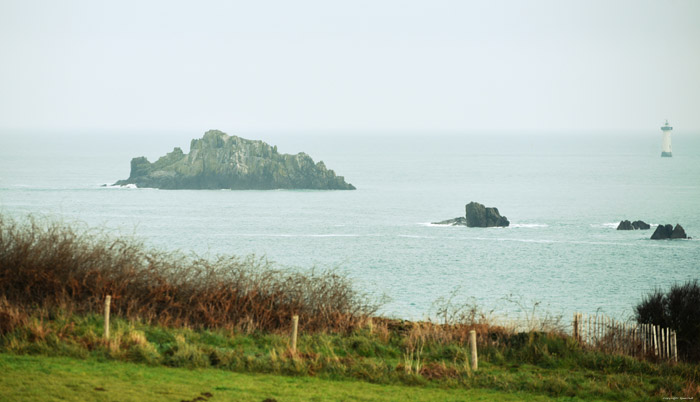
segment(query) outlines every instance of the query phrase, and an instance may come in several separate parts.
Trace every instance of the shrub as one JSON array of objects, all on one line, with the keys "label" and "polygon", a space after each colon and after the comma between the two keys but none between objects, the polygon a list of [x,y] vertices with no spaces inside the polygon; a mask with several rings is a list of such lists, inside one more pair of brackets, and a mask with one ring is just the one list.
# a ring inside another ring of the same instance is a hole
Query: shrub
[{"label": "shrub", "polygon": [[[39,306],[51,310],[58,306],[79,313],[100,313],[106,295],[112,295],[112,313],[117,316],[170,326],[278,331],[288,329],[291,315],[298,314],[305,331],[326,330],[348,331],[364,322],[378,307],[366,301],[365,295],[356,291],[347,277],[331,270],[325,271],[292,272],[276,269],[265,258],[226,256],[208,259],[150,249],[140,242],[129,238],[115,238],[88,230],[77,230],[63,223],[32,218],[19,222],[0,215],[0,299],[13,306],[33,309]],[[16,325],[15,313],[3,307],[0,317],[0,331],[7,332]]]},{"label": "shrub", "polygon": [[677,332],[677,345],[679,356],[684,359],[695,362],[700,361],[700,286],[697,279],[681,284],[674,284],[667,293],[657,289],[645,296],[635,308],[636,321],[642,324],[653,324],[671,328]]}]

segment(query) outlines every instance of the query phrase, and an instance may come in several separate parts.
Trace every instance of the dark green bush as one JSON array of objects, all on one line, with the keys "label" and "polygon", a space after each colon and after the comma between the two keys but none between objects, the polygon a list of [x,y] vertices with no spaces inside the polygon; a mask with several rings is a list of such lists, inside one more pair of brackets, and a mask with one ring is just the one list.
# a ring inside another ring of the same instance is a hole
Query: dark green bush
[{"label": "dark green bush", "polygon": [[681,284],[674,284],[667,293],[657,289],[645,296],[635,308],[636,321],[642,324],[652,324],[671,328],[677,332],[677,344],[679,356],[683,359],[694,362],[700,362],[700,286],[697,279]]}]

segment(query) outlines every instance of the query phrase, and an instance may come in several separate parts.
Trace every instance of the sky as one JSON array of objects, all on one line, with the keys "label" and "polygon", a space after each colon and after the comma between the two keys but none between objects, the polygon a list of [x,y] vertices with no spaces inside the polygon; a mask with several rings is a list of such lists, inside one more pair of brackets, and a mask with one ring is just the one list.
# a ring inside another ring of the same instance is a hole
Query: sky
[{"label": "sky", "polygon": [[228,132],[276,131],[343,132],[473,131],[486,130],[522,131],[657,130],[667,117],[676,129],[700,130],[700,0],[518,1],[264,1],[66,1],[0,0],[0,130],[192,130],[199,133],[215,127]]}]

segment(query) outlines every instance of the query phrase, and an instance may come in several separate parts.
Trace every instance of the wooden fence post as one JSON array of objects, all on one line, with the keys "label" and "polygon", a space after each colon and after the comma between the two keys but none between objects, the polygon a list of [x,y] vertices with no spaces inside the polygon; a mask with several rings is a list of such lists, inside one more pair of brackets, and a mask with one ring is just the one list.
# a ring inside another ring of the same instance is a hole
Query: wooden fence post
[{"label": "wooden fence post", "polygon": [[105,300],[104,315],[104,339],[109,342],[110,332],[110,313],[111,295],[107,295]]},{"label": "wooden fence post", "polygon": [[292,318],[292,324],[291,345],[291,349],[293,353],[296,353],[297,346],[297,342],[298,320],[298,315],[294,315]]},{"label": "wooden fence post", "polygon": [[593,341],[595,346],[597,346],[599,337],[598,336],[598,315],[596,314],[593,318]]},{"label": "wooden fence post", "polygon": [[472,329],[469,333],[469,339],[471,355],[471,367],[472,371],[477,371],[478,367],[477,345],[476,344],[476,331]]},{"label": "wooden fence post", "polygon": [[653,347],[653,343],[650,325],[645,323],[646,341],[647,351],[646,349],[647,354],[651,354],[652,352]]},{"label": "wooden fence post", "polygon": [[592,338],[591,327],[591,317],[592,316],[588,315],[587,326],[587,342],[590,346]]},{"label": "wooden fence post", "polygon": [[617,339],[616,332],[616,325],[615,321],[611,317],[611,332],[612,336],[611,341],[611,348],[612,354],[616,352]]},{"label": "wooden fence post", "polygon": [[674,361],[676,362],[678,361],[677,350],[677,335],[676,331],[673,331],[673,351]]},{"label": "wooden fence post", "polygon": [[665,358],[665,329],[660,326],[659,325],[660,339],[660,356],[661,358]]},{"label": "wooden fence post", "polygon": [[656,330],[656,326],[654,325],[652,325],[652,336],[653,340],[654,356],[658,356],[658,346]]}]

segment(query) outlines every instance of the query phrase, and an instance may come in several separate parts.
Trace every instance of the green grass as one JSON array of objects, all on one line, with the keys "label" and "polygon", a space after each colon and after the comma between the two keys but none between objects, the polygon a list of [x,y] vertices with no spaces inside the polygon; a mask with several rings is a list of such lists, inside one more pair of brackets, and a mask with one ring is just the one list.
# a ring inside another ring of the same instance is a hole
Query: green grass
[{"label": "green grass", "polygon": [[[114,318],[111,327],[111,341],[107,345],[102,339],[102,317],[95,315],[77,315],[56,311],[50,314],[38,313],[0,337],[0,354],[80,358],[88,365],[121,362],[139,363],[144,371],[149,367],[197,369],[212,369],[224,376],[257,373],[278,376],[277,381],[317,381],[343,384],[349,381],[357,381],[364,386],[370,383],[401,389],[451,389],[458,393],[477,390],[501,393],[519,393],[549,397],[573,397],[589,400],[634,400],[674,396],[698,396],[699,365],[651,363],[624,356],[603,354],[582,349],[571,337],[544,333],[503,334],[493,342],[482,341],[479,347],[479,371],[471,372],[467,345],[456,339],[447,339],[440,328],[391,330],[387,328],[361,329],[348,334],[311,333],[299,336],[298,354],[290,354],[288,335],[261,332],[243,333],[214,329],[168,328]],[[28,358],[43,367],[42,358]],[[125,381],[136,380],[142,377],[123,376]],[[81,387],[80,392],[93,392]]]},{"label": "green grass", "polygon": [[512,393],[483,389],[445,389],[434,387],[411,387],[396,385],[379,385],[358,381],[336,381],[305,377],[293,377],[259,374],[243,374],[214,369],[189,369],[151,366],[120,362],[102,362],[64,357],[24,356],[0,354],[0,401],[171,401],[192,400],[198,397],[211,401],[262,401],[269,398],[279,401],[460,401],[468,400],[481,401],[518,401],[522,400],[545,401],[551,398],[519,392]]}]

